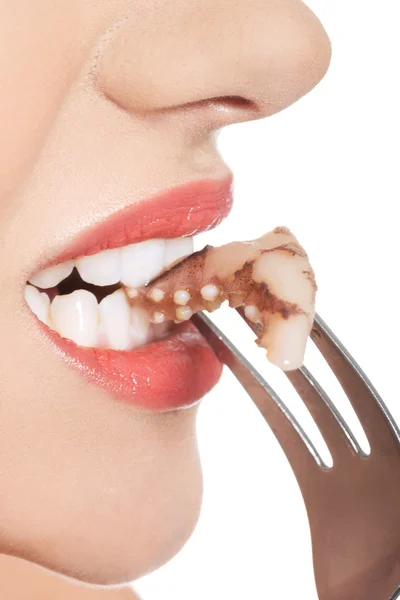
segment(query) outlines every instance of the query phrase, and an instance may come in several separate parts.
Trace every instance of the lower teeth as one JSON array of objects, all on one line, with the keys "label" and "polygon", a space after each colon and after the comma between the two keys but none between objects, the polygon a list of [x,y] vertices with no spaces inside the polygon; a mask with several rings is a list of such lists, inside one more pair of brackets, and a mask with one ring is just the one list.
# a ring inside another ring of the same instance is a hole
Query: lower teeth
[{"label": "lower teeth", "polygon": [[[117,350],[130,350],[164,337],[171,329],[172,323],[155,324],[151,323],[147,314],[142,308],[131,307],[123,289],[118,289],[109,295],[102,298],[99,303],[93,292],[83,289],[79,289],[67,294],[57,295],[50,301],[48,293],[39,291],[36,287],[28,284],[25,290],[25,298],[31,310],[41,321],[64,337],[73,341],[78,345],[86,347],[109,348]],[[54,296],[57,288],[53,288],[53,292],[50,296]],[[104,296],[104,289],[100,294]]]}]

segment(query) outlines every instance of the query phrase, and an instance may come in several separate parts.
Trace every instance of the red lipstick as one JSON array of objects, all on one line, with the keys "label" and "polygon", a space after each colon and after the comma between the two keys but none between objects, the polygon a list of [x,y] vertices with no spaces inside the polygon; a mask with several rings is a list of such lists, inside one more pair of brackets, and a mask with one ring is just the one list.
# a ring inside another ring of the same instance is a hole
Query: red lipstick
[{"label": "red lipstick", "polygon": [[137,202],[115,213],[102,222],[79,234],[73,243],[68,246],[57,258],[46,264],[45,267],[71,259],[76,259],[82,256],[98,253],[103,250],[115,248],[155,238],[173,238],[189,236],[214,228],[229,214],[232,206],[232,175],[222,180],[207,180],[183,185],[179,187],[167,190],[149,199]]},{"label": "red lipstick", "polygon": [[[197,401],[217,383],[222,370],[222,366],[205,340],[191,323],[185,323],[176,327],[168,337],[131,351],[122,351],[94,348],[84,348],[65,338],[39,322],[48,339],[59,355],[71,366],[75,368],[90,382],[101,386],[118,399],[149,410],[164,411],[191,405]],[[232,176],[222,180],[208,180],[183,185],[134,204],[119,211],[101,223],[80,234],[68,247],[46,266],[87,255],[153,238],[171,238],[190,236],[215,227],[226,217],[232,207]]]}]

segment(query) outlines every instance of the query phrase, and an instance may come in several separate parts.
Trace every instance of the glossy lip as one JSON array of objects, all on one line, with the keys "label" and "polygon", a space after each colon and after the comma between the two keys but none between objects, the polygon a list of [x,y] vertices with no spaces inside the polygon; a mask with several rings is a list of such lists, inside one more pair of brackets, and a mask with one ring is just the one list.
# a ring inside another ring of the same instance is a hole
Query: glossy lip
[{"label": "glossy lip", "polygon": [[232,195],[233,179],[231,174],[224,179],[215,180],[211,179],[190,183],[164,191],[149,199],[137,202],[118,211],[101,222],[78,234],[74,241],[55,257],[45,262],[35,269],[35,273],[48,267],[70,260],[97,253],[103,250],[120,247],[154,238],[171,238],[191,236],[216,227],[230,212],[233,201]]},{"label": "glossy lip", "polygon": [[[92,383],[99,385],[118,399],[147,410],[166,411],[193,405],[217,383],[223,367],[206,341],[191,323],[184,323],[176,327],[168,337],[132,351],[117,351],[108,349],[84,348],[63,337],[38,321],[57,354]],[[121,210],[98,225],[79,235],[76,240],[54,259],[46,263],[43,268],[74,258],[154,238],[172,238],[193,235],[217,226],[228,214],[232,205],[232,175],[222,180],[205,180],[180,186]]]},{"label": "glossy lip", "polygon": [[188,322],[178,325],[166,339],[157,341],[129,352],[118,351],[106,349],[84,348],[76,345],[73,341],[64,338],[38,321],[40,326],[49,338],[57,354],[70,365],[75,368],[91,383],[100,386],[117,399],[148,411],[165,412],[191,406],[196,403],[217,384],[222,372],[222,365],[206,341],[192,323]]}]

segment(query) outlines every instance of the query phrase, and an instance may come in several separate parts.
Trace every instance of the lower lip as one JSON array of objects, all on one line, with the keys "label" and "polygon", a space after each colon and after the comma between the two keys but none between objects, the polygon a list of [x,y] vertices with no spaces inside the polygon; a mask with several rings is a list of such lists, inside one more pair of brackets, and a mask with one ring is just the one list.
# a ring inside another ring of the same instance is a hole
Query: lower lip
[{"label": "lower lip", "polygon": [[43,327],[62,358],[79,370],[86,379],[104,389],[118,399],[147,410],[162,412],[190,406],[197,402],[216,385],[221,375],[222,365],[205,340],[191,322],[187,322],[176,327],[168,337],[132,351],[127,352],[104,349],[86,348],[78,346],[72,341],[62,337],[57,333],[43,325]]}]

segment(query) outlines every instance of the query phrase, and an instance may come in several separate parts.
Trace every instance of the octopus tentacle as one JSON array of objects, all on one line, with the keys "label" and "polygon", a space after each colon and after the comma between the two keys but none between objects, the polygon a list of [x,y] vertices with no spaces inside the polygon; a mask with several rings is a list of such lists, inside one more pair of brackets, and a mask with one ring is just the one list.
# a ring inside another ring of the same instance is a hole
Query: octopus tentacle
[{"label": "octopus tentacle", "polygon": [[316,286],[314,273],[305,251],[287,228],[281,227],[252,242],[233,242],[217,248],[210,246],[183,259],[145,287],[127,291],[131,303],[142,306],[148,313],[152,322],[157,323],[168,321],[182,322],[190,319],[193,314],[201,310],[214,311],[226,300],[232,308],[244,307],[244,313],[249,320],[259,325],[260,333],[256,342],[267,350],[268,359],[284,370],[291,370],[302,366],[308,336],[314,319]]}]

